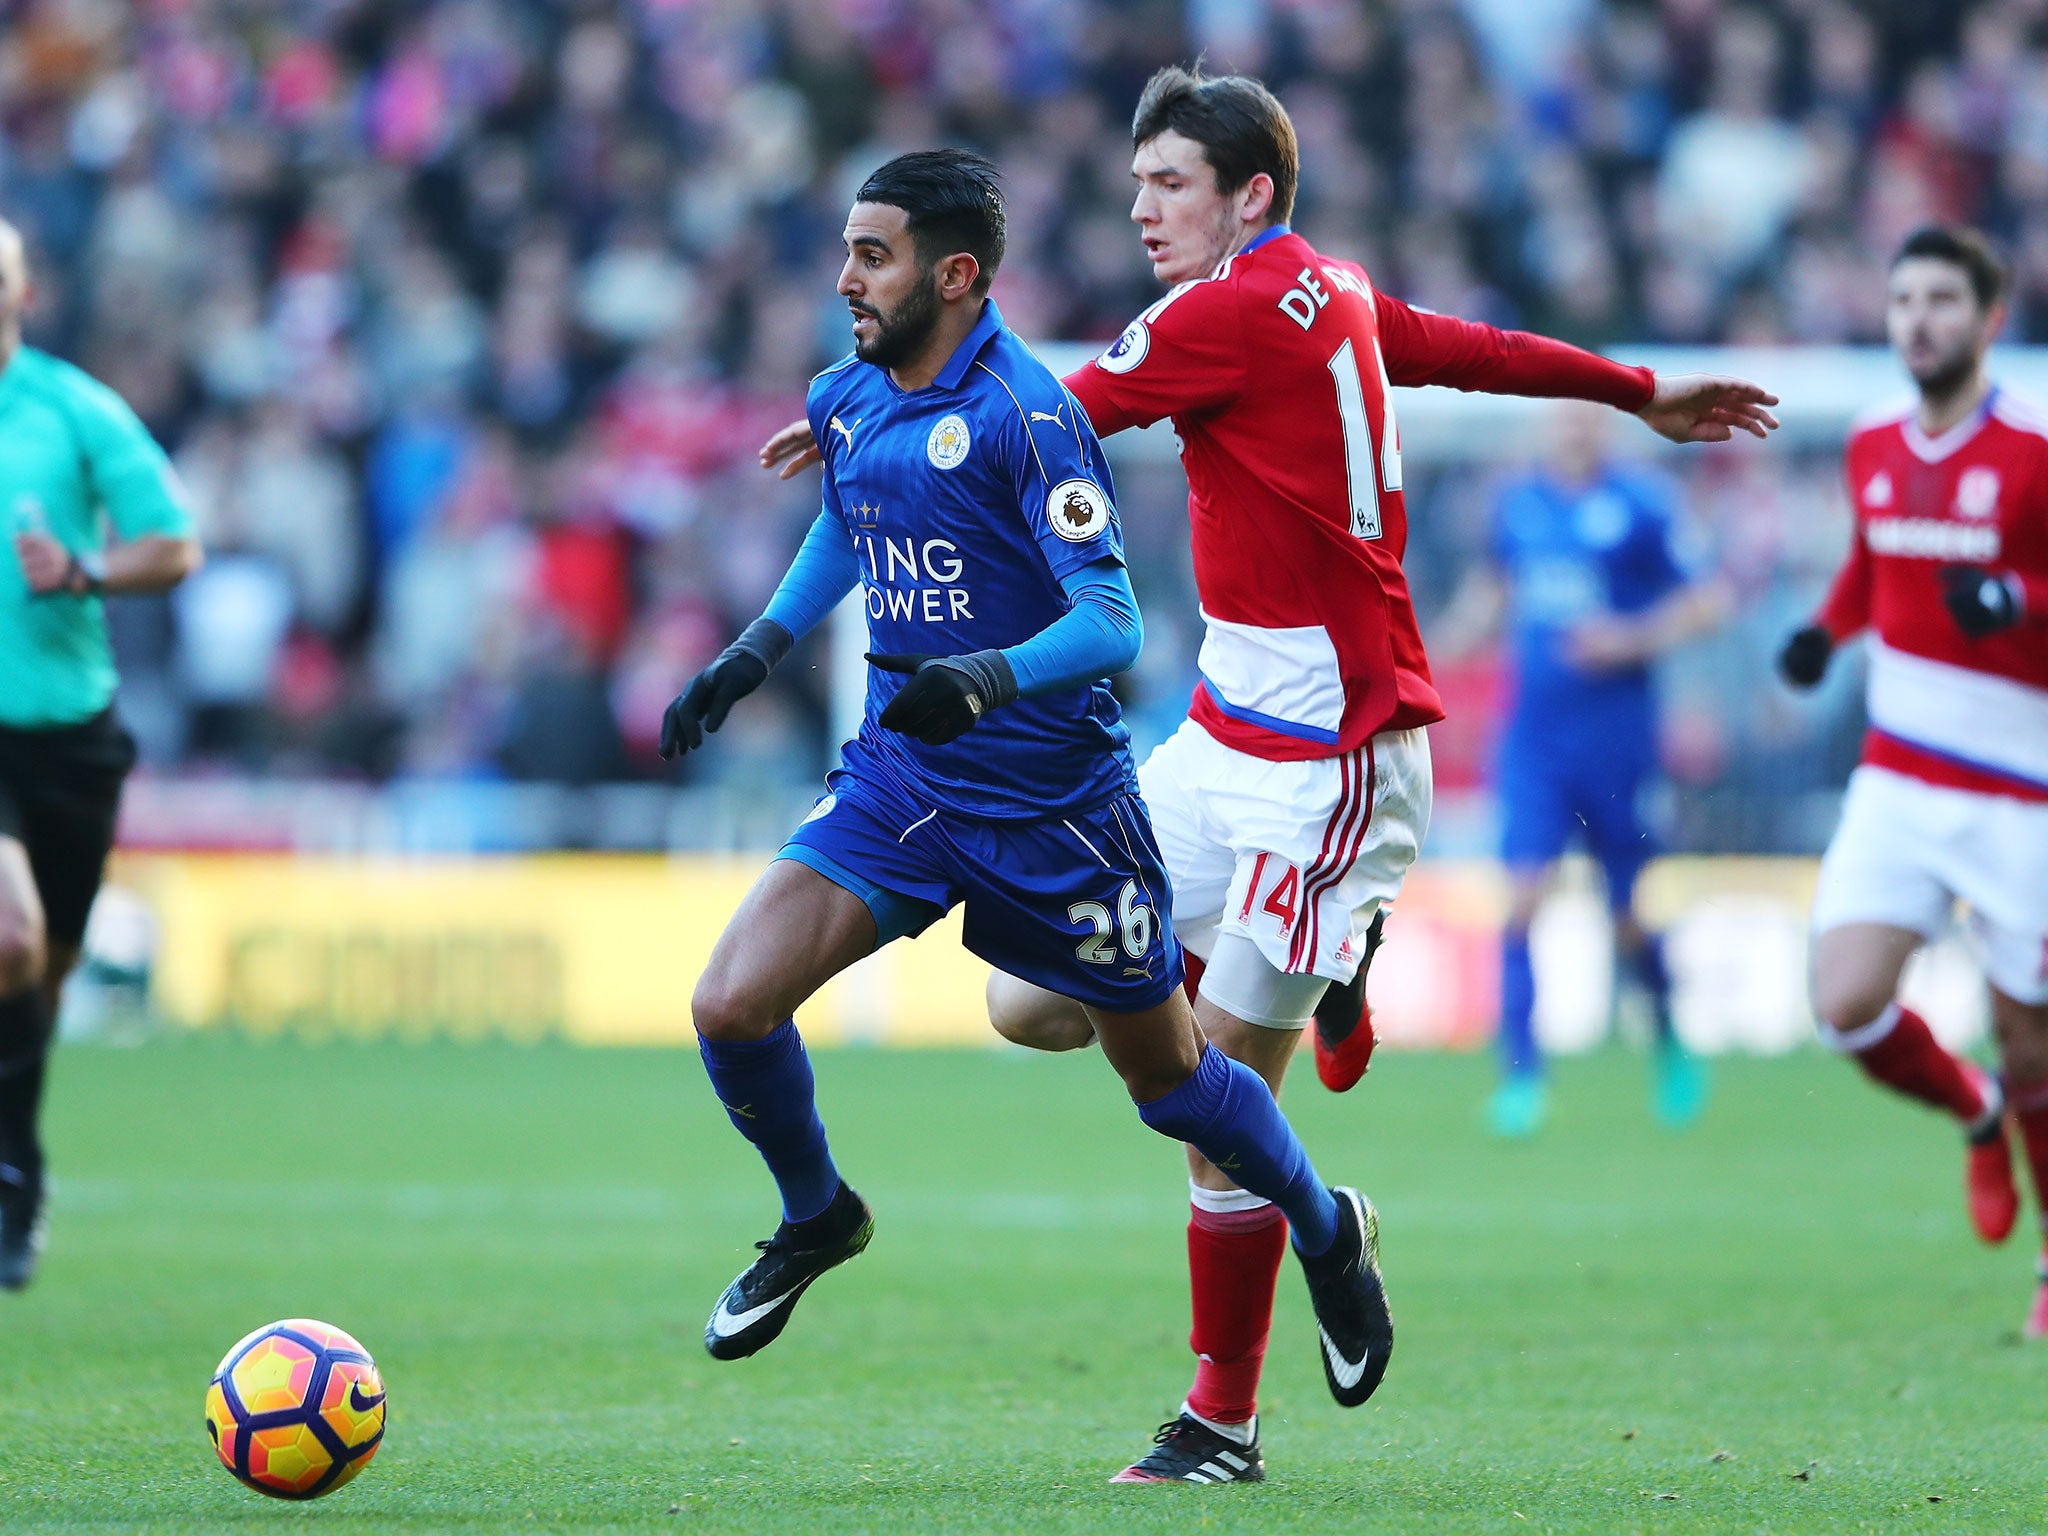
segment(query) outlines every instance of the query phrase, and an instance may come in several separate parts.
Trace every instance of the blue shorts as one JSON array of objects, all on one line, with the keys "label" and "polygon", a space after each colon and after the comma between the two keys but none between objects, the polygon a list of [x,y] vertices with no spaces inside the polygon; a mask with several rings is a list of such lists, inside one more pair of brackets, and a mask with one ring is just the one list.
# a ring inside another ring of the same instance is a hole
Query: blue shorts
[{"label": "blue shorts", "polygon": [[1000,970],[1105,1012],[1130,1013],[1153,1008],[1183,984],[1183,957],[1173,932],[1170,888],[1145,807],[1131,792],[1083,814],[1043,821],[998,822],[973,819],[919,805],[893,783],[858,777],[843,768],[828,778],[828,792],[777,855],[803,863],[864,900],[876,918],[879,946],[922,930],[957,903],[965,903],[963,941],[968,949]]},{"label": "blue shorts", "polygon": [[1547,742],[1512,729],[1502,747],[1497,783],[1502,815],[1501,859],[1514,868],[1544,867],[1563,855],[1576,837],[1602,868],[1611,904],[1618,910],[1629,906],[1637,878],[1659,849],[1639,803],[1655,772],[1655,745],[1616,740],[1605,744],[1606,750],[1575,743]]}]

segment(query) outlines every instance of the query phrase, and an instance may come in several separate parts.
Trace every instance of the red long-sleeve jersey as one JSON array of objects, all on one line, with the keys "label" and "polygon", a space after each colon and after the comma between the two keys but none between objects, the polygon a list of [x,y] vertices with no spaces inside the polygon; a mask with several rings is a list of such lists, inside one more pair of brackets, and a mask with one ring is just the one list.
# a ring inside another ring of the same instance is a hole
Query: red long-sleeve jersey
[{"label": "red long-sleeve jersey", "polygon": [[1585,398],[1636,411],[1653,396],[1654,377],[1558,342],[1420,311],[1376,291],[1360,265],[1319,255],[1304,239],[1280,228],[1267,233],[1205,278],[1180,285],[1131,324],[1108,350],[1065,380],[1101,436],[1172,417],[1189,485],[1194,570],[1206,628],[1190,715],[1222,743],[1270,761],[1314,760],[1353,750],[1379,731],[1423,725],[1442,718],[1401,564],[1407,533],[1399,436],[1389,385],[1439,385],[1498,393]]},{"label": "red long-sleeve jersey", "polygon": [[[1856,524],[1851,549],[1816,619],[1838,642],[1868,627],[1872,632],[1864,761],[1944,786],[2048,801],[2048,419],[1996,389],[1975,414],[1936,439],[1920,431],[1910,405],[1875,413],[1851,432],[1844,467]],[[2016,576],[2025,594],[2023,623],[1998,634],[1974,640],[1963,633],[1946,607],[1942,572],[1959,564]]]}]

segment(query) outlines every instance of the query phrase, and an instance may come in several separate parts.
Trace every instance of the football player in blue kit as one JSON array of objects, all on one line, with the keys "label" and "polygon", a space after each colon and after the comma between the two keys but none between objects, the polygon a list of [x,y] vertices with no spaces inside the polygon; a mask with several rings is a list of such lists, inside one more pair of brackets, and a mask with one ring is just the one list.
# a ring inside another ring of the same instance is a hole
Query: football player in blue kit
[{"label": "football player in blue kit", "polygon": [[1602,869],[1613,916],[1617,969],[1635,981],[1651,1002],[1654,1032],[1653,1110],[1673,1128],[1697,1118],[1708,1090],[1704,1070],[1679,1044],[1670,1024],[1670,985],[1661,938],[1640,924],[1632,907],[1637,879],[1656,850],[1640,804],[1659,763],[1652,663],[1718,623],[1726,604],[1719,582],[1689,578],[1674,549],[1675,490],[1648,468],[1618,463],[1606,453],[1604,412],[1574,404],[1557,408],[1549,421],[1547,464],[1502,486],[1495,505],[1492,570],[1482,571],[1458,602],[1467,634],[1505,622],[1512,659],[1514,698],[1501,747],[1497,775],[1502,815],[1501,854],[1511,881],[1510,909],[1502,936],[1500,1054],[1502,1079],[1488,1106],[1488,1124],[1503,1137],[1527,1136],[1539,1129],[1548,1111],[1543,1059],[1534,1034],[1535,983],[1528,933],[1555,864],[1576,835]]},{"label": "football player in blue kit", "polygon": [[1005,326],[987,291],[1004,249],[1003,204],[992,166],[965,151],[926,151],[893,159],[865,182],[849,215],[839,290],[852,313],[855,351],[812,382],[806,411],[824,455],[823,509],[764,613],[672,703],[662,724],[665,756],[698,748],[800,637],[859,585],[873,642],[865,719],[812,815],[795,831],[722,933],[691,1001],[705,1067],[731,1122],[760,1152],[781,1192],[782,1224],[716,1304],[704,1340],[717,1359],[747,1357],[778,1337],[807,1286],[869,1243],[874,1216],[833,1164],[794,1013],[830,976],[964,902],[964,943],[991,965],[1083,1002],[1142,1120],[1168,1138],[1190,1143],[1287,1214],[1312,1297],[1327,1384],[1341,1403],[1363,1402],[1385,1372],[1393,1331],[1377,1263],[1377,1216],[1357,1191],[1324,1185],[1259,1075],[1205,1043],[1185,995],[1169,887],[1136,780],[1120,709],[1102,680],[1132,664],[1142,641],[1110,478],[1097,437],[1062,385]]}]

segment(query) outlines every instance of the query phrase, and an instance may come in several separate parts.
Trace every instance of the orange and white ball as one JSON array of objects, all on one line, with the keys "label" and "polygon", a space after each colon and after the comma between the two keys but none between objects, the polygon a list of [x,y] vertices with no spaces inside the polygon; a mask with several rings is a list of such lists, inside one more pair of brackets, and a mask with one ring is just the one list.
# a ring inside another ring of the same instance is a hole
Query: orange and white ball
[{"label": "orange and white ball", "polygon": [[251,1332],[228,1352],[214,1374],[204,1401],[207,1429],[222,1464],[242,1482],[270,1496],[308,1500],[333,1491],[358,1473],[381,1445],[386,1421],[386,1392],[376,1365],[357,1340],[343,1330],[309,1319],[286,1319]]}]

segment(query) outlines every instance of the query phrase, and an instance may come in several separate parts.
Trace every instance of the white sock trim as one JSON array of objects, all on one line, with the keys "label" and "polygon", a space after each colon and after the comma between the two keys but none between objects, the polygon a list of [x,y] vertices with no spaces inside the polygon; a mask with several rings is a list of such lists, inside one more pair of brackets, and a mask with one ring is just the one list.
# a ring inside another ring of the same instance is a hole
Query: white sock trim
[{"label": "white sock trim", "polygon": [[1900,1021],[1902,1006],[1894,1000],[1870,1023],[1849,1031],[1838,1030],[1824,1021],[1818,1022],[1816,1026],[1818,1036],[1824,1045],[1839,1054],[1852,1055],[1860,1053],[1879,1043],[1891,1033]]},{"label": "white sock trim", "polygon": [[1241,1424],[1227,1424],[1209,1420],[1195,1413],[1184,1400],[1181,1412],[1221,1436],[1241,1446],[1249,1446],[1256,1439],[1257,1415]]},{"label": "white sock trim", "polygon": [[1271,1202],[1244,1189],[1212,1190],[1197,1184],[1190,1179],[1190,1200],[1194,1207],[1210,1214],[1227,1214],[1253,1211],[1268,1206]]}]

